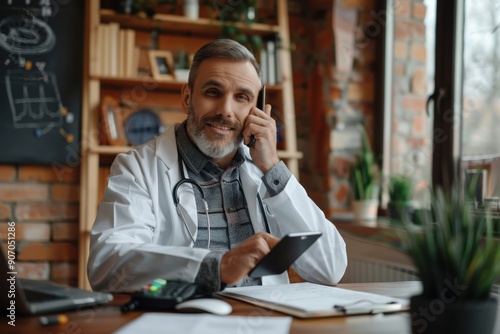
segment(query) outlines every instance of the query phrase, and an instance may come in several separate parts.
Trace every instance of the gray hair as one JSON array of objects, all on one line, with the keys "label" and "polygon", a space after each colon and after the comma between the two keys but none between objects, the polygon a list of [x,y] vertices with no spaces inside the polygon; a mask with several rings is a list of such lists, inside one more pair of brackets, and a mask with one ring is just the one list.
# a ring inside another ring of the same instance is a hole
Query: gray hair
[{"label": "gray hair", "polygon": [[236,41],[229,39],[217,39],[203,46],[195,53],[191,67],[188,80],[188,86],[193,89],[195,80],[200,66],[203,61],[210,58],[222,58],[231,60],[248,61],[252,64],[256,71],[260,80],[261,74],[260,67],[252,53],[245,47]]}]

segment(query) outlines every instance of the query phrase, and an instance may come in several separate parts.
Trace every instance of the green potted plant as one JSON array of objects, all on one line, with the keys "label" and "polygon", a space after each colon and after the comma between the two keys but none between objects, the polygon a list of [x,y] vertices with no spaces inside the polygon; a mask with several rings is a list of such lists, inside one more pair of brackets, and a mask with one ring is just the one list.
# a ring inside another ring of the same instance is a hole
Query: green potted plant
[{"label": "green potted plant", "polygon": [[494,239],[491,220],[488,213],[474,213],[468,201],[471,196],[462,192],[456,186],[447,194],[440,188],[431,193],[431,209],[421,216],[421,226],[412,225],[408,218],[404,219],[405,227],[403,237],[403,247],[413,261],[419,275],[423,288],[421,294],[410,298],[412,333],[452,333],[456,334],[475,333],[489,334],[493,333],[497,310],[497,300],[490,295],[491,289],[500,272],[500,240]]},{"label": "green potted plant", "polygon": [[362,139],[362,146],[361,150],[355,157],[350,170],[350,179],[352,190],[353,199],[352,206],[355,219],[370,220],[376,219],[378,207],[379,185],[379,174],[378,167],[373,154],[368,136],[364,127],[361,125],[358,126]]},{"label": "green potted plant", "polygon": [[412,218],[414,209],[414,206],[412,202],[413,180],[410,176],[408,176],[397,174],[389,176],[388,189],[389,200],[388,205],[389,215],[391,219],[391,222],[395,223],[400,224],[402,220],[402,216],[406,214],[408,217]]}]

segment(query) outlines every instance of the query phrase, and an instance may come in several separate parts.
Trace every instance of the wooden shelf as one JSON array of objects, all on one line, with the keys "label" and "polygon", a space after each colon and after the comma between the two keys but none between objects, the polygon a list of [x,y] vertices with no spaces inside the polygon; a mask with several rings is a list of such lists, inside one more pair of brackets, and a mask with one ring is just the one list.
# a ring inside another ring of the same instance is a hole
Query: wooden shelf
[{"label": "wooden shelf", "polygon": [[[183,84],[187,83],[174,80],[168,80],[160,81],[155,79],[151,77],[113,77],[93,76],[89,79],[98,81],[102,84],[100,85],[109,86],[126,87],[131,88],[139,86],[146,86],[151,89],[170,90],[180,90]],[[266,85],[266,92],[279,92],[283,89],[281,83],[276,85]]]},{"label": "wooden shelf", "polygon": [[[137,16],[122,14],[118,14],[111,10],[105,9],[100,10],[101,22],[105,23],[112,22],[118,22],[121,27],[144,30],[158,30],[161,32],[168,32],[186,35],[207,36],[215,36],[220,34],[222,22],[214,19],[204,18],[193,20],[180,15],[157,14],[151,19]],[[239,28],[245,33],[250,33],[254,34],[267,35],[279,32],[279,26],[257,23],[248,25],[240,22],[226,22],[225,25]]]},{"label": "wooden shelf", "polygon": [[[105,155],[115,155],[121,153],[125,153],[132,149],[132,146],[115,146],[103,145],[99,145],[90,148],[90,152]],[[301,159],[303,156],[302,152],[291,152],[280,150],[278,152],[279,157],[283,159]]]}]

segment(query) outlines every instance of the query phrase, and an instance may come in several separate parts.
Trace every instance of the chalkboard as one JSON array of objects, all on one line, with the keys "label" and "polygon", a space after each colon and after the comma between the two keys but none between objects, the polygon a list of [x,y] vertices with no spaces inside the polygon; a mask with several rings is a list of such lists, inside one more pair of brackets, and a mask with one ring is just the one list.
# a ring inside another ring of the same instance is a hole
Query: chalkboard
[{"label": "chalkboard", "polygon": [[31,163],[52,165],[57,168],[78,167],[80,159],[80,128],[82,93],[85,0],[0,0],[0,163],[19,164]]}]

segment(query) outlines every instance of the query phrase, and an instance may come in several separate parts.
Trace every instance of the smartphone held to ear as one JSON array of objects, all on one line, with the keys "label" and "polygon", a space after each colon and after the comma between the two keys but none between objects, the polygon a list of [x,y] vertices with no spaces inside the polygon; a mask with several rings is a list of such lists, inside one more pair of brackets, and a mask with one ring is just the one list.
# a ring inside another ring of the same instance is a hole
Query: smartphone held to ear
[{"label": "smartphone held to ear", "polygon": [[[256,105],[260,110],[265,111],[265,101],[266,87],[264,84],[259,92]],[[245,144],[249,147],[253,146],[254,145],[256,140],[254,136],[252,135],[248,144]]]}]

